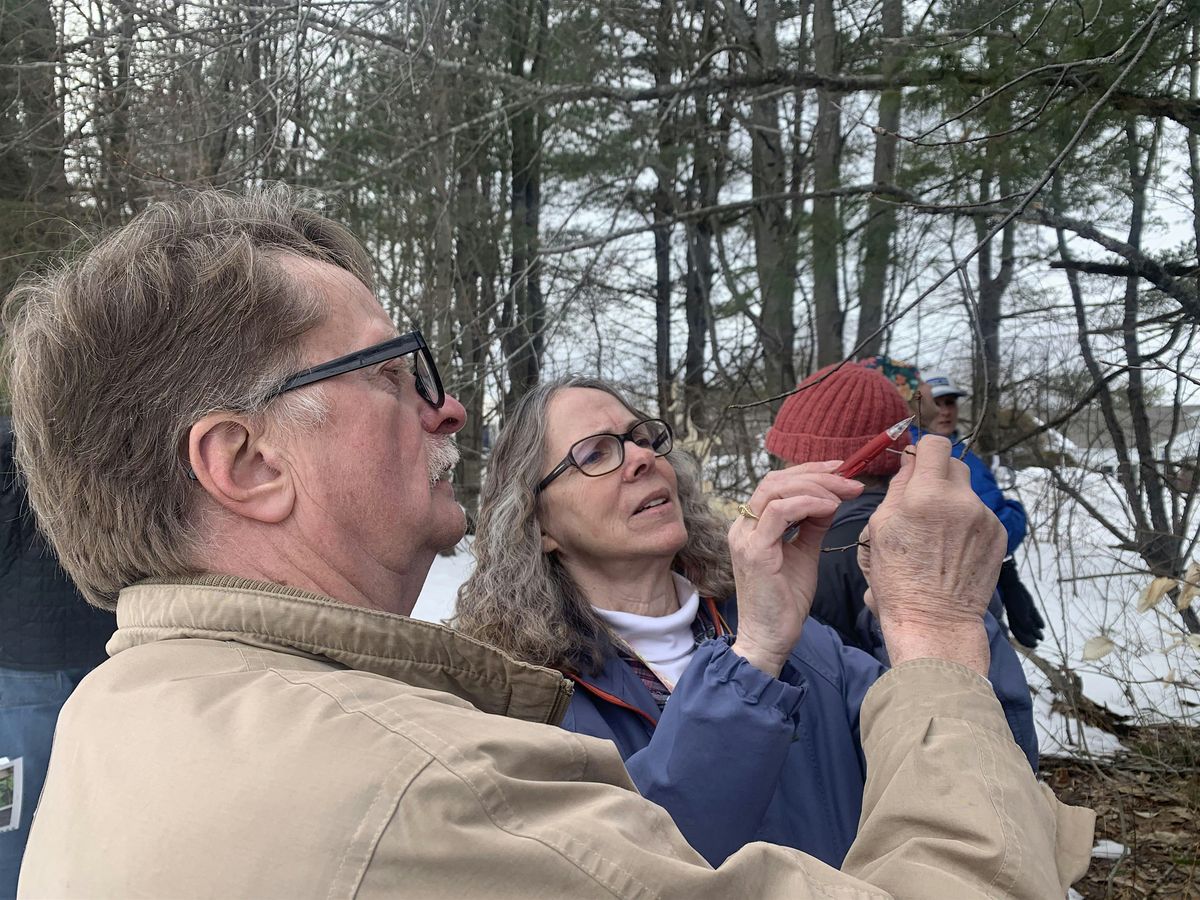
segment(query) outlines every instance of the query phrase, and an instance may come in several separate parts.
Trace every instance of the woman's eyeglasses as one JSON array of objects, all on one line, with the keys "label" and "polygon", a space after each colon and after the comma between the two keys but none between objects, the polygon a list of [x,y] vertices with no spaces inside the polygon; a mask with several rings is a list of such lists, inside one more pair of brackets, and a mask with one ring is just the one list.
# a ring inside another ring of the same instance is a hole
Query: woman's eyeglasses
[{"label": "woman's eyeglasses", "polygon": [[625,456],[624,444],[629,441],[640,447],[652,450],[657,457],[665,456],[671,451],[673,443],[672,431],[667,422],[659,419],[645,419],[634,424],[624,434],[600,433],[586,437],[574,443],[565,457],[536,487],[535,494],[542,492],[552,481],[572,467],[577,468],[584,476],[595,477],[602,476],[617,470],[623,465]]}]

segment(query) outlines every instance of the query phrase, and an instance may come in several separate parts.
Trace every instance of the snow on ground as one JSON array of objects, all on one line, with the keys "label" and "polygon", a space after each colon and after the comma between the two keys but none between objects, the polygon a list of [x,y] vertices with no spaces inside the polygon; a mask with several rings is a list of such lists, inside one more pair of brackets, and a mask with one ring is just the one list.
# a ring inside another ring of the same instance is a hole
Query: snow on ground
[{"label": "snow on ground", "polygon": [[440,624],[452,615],[459,586],[467,579],[473,567],[473,558],[469,552],[472,539],[469,535],[459,543],[453,556],[436,556],[424,586],[412,613],[412,617]]},{"label": "snow on ground", "polygon": [[[1019,472],[1013,495],[1023,502],[1030,516],[1030,535],[1017,553],[1023,581],[1039,603],[1047,623],[1045,638],[1035,652],[1054,666],[1065,664],[1081,678],[1086,697],[1140,724],[1168,720],[1200,724],[1200,650],[1184,642],[1169,599],[1147,613],[1136,613],[1137,599],[1150,580],[1136,554],[1114,549],[1115,537],[1057,487],[1048,470],[1028,469]],[[1107,754],[1121,749],[1119,742],[1111,735],[1053,711],[1047,679],[1031,661],[1022,660],[1034,694],[1035,718],[1044,755]],[[457,589],[471,571],[470,538],[465,538],[454,556],[437,556],[412,615],[438,623],[452,615]],[[1060,469],[1060,475],[1077,487],[1089,504],[1120,527],[1129,520],[1115,477],[1080,469]],[[1085,643],[1095,637],[1108,637],[1113,649],[1100,659],[1084,659]]]},{"label": "snow on ground", "polygon": [[[1023,501],[1030,518],[1030,535],[1017,553],[1023,581],[1040,604],[1047,622],[1045,639],[1035,652],[1056,666],[1065,664],[1081,678],[1085,696],[1140,724],[1169,720],[1200,724],[1200,650],[1183,640],[1178,618],[1168,598],[1146,613],[1137,613],[1138,598],[1151,580],[1137,554],[1116,548],[1117,537],[1059,488],[1050,472],[1041,468],[1020,471],[1013,495]],[[1026,659],[1026,674],[1037,695],[1038,723],[1045,739],[1044,752],[1088,750],[1094,753],[1118,749],[1115,739],[1086,728],[1081,734],[1079,723],[1050,711],[1046,677]],[[1102,516],[1124,532],[1130,517],[1115,476],[1079,469],[1061,469],[1057,472]],[[1085,658],[1085,645],[1094,638],[1108,638],[1113,648],[1100,658]]]},{"label": "snow on ground", "polygon": [[[1073,442],[1056,429],[1048,428],[1044,433],[1050,447],[1054,452],[1073,455],[1077,460],[1081,454],[1080,448]],[[1038,428],[1046,428],[1045,423],[1035,416],[1029,415],[1033,422]]]},{"label": "snow on ground", "polygon": [[1033,699],[1035,728],[1037,732],[1040,756],[1069,757],[1085,754],[1096,756],[1107,756],[1124,749],[1115,736],[1101,729],[1082,724],[1073,718],[1065,716],[1053,710],[1051,704],[1051,696],[1042,672],[1027,666],[1027,677],[1032,688],[1037,692]]},{"label": "snow on ground", "polygon": [[1128,848],[1124,845],[1111,840],[1104,839],[1097,842],[1094,847],[1092,853],[1092,858],[1103,859],[1119,859],[1129,853]]}]

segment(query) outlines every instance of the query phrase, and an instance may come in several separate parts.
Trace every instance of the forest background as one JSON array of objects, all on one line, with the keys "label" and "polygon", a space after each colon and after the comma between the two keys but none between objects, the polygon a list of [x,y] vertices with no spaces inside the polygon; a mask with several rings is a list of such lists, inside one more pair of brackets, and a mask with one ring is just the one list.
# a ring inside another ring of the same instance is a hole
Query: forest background
[{"label": "forest background", "polygon": [[[434,345],[447,385],[469,410],[457,480],[460,499],[473,511],[488,446],[512,404],[540,378],[572,370],[621,381],[702,460],[715,497],[741,499],[769,466],[760,439],[783,394],[818,366],[881,352],[949,371],[972,391],[966,424],[977,452],[1012,466],[1034,524],[1023,565],[1049,616],[1052,640],[1025,658],[1048,702],[1078,725],[1062,742],[1114,802],[1110,832],[1125,848],[1086,889],[1096,896],[1144,896],[1197,888],[1200,756],[1193,726],[1200,711],[1200,568],[1196,564],[1200,375],[1197,247],[1200,242],[1200,2],[1196,0],[626,0],[300,0],[0,0],[0,292],[182,186],[235,188],[277,180],[319,192],[331,213],[365,240],[378,263],[380,295],[399,323],[419,326]],[[1191,832],[1164,830],[1162,809],[1125,816],[1129,772],[1166,778]],[[1120,738],[1103,754],[1086,745],[1085,724]]]}]

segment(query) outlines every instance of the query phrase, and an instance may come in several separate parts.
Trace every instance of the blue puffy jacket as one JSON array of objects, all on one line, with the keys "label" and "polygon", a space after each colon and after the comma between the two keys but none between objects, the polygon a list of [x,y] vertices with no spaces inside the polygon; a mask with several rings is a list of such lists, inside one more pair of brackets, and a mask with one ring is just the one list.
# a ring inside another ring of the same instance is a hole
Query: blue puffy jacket
[{"label": "blue puffy jacket", "polygon": [[[1005,497],[999,487],[991,468],[978,456],[960,444],[957,433],[950,438],[954,443],[953,455],[963,460],[969,468],[972,489],[977,495],[999,518],[1007,533],[1007,546],[1006,555],[1012,555],[1027,534],[1027,515],[1021,503]],[[909,430],[915,444],[922,435],[930,433],[913,426]]]},{"label": "blue puffy jacket", "polygon": [[[857,833],[866,768],[859,733],[859,712],[866,691],[888,668],[865,652],[844,645],[833,630],[811,618],[778,679],[769,677],[731,650],[729,635],[701,643],[662,712],[632,668],[613,653],[598,676],[575,676],[576,688],[562,728],[614,741],[640,793],[667,810],[691,845],[715,866],[748,842],[762,840],[800,849],[838,868]],[[991,678],[1017,743],[1037,769],[1037,745],[1030,696],[1017,658],[989,615],[988,631],[993,650]],[[736,605],[731,599],[718,608],[736,633]]]}]

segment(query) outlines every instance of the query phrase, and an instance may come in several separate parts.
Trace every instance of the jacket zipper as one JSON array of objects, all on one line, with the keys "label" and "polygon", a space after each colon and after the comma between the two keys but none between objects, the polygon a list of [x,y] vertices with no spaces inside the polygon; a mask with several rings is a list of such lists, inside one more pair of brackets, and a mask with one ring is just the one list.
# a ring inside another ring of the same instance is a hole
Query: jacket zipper
[{"label": "jacket zipper", "polygon": [[657,720],[641,709],[600,688],[574,676],[574,683],[603,700],[637,714],[646,720],[653,727],[657,727]]},{"label": "jacket zipper", "polygon": [[[578,676],[571,673],[565,673],[573,685],[578,685],[597,697],[614,705],[632,712],[640,716],[650,724],[652,728],[656,728],[657,720],[643,710],[623,700],[615,695],[587,682]],[[718,637],[733,633],[717,608],[715,601],[710,598],[705,598],[703,602],[715,626]],[[570,692],[567,696],[568,703],[570,698]]]},{"label": "jacket zipper", "polygon": [[575,689],[575,684],[571,679],[563,677],[560,681],[553,704],[546,720],[546,724],[559,725],[568,708]]}]

